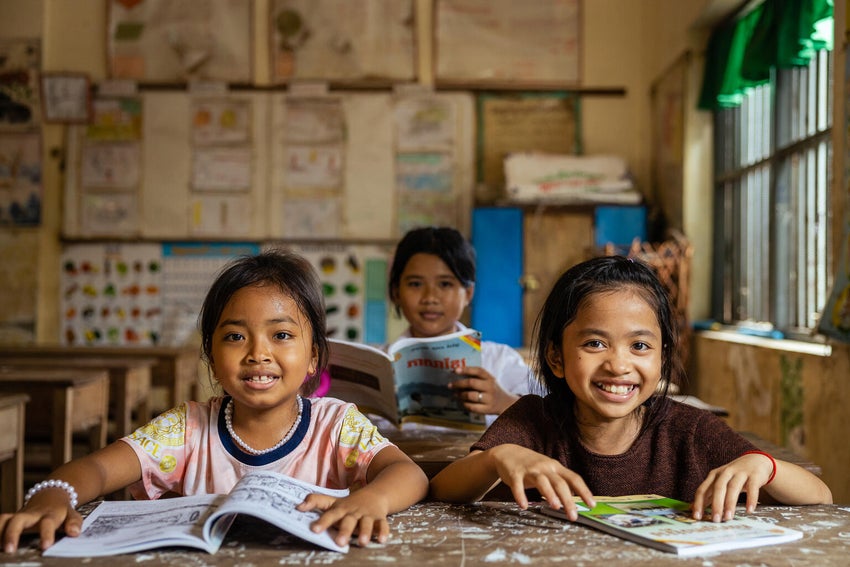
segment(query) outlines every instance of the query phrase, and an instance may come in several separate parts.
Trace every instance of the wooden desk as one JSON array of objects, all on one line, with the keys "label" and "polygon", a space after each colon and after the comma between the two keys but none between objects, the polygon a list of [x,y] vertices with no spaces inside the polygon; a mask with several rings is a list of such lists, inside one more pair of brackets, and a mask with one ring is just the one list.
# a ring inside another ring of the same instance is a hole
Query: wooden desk
[{"label": "wooden desk", "polygon": [[[447,465],[468,454],[470,447],[481,437],[481,432],[474,432],[445,428],[423,427],[398,430],[391,427],[382,427],[381,432],[423,469],[430,479]],[[742,435],[759,448],[780,459],[799,465],[817,475],[821,474],[820,467],[800,457],[789,450],[769,442],[750,432],[741,432]]]},{"label": "wooden desk", "polygon": [[285,535],[276,528],[250,520],[238,520],[228,534],[224,544],[215,556],[188,549],[174,549],[83,560],[75,559],[42,558],[33,539],[25,540],[16,556],[0,555],[3,565],[39,565],[45,567],[84,564],[93,567],[143,564],[150,567],[189,565],[332,565],[351,567],[379,565],[461,567],[504,565],[597,565],[727,567],[746,565],[842,567],[847,565],[850,542],[850,510],[839,506],[760,507],[751,515],[804,532],[803,540],[778,545],[720,553],[703,557],[682,558],[628,542],[581,525],[551,519],[532,511],[520,511],[515,504],[488,502],[474,505],[460,506],[437,503],[421,503],[390,517],[391,536],[386,544],[372,544],[365,548],[352,546],[347,554],[325,551]]},{"label": "wooden desk", "polygon": [[146,423],[152,418],[150,405],[152,368],[158,361],[154,358],[93,356],[89,357],[62,357],[8,356],[0,355],[0,366],[39,368],[77,368],[107,369],[110,377],[110,409],[115,428],[113,432],[114,438],[124,437],[134,430],[132,415],[135,409],[140,426]]},{"label": "wooden desk", "polygon": [[1,394],[0,399],[0,490],[3,494],[0,498],[0,513],[13,512],[22,506],[23,488],[24,433],[25,425],[25,407],[30,397],[24,394]]},{"label": "wooden desk", "polygon": [[30,406],[26,414],[26,437],[38,436],[49,437],[51,441],[51,468],[55,468],[72,458],[73,433],[84,432],[89,433],[89,444],[91,451],[103,447],[106,443],[109,391],[109,376],[106,370],[17,368],[0,367],[0,393],[23,393],[30,396]]},{"label": "wooden desk", "polygon": [[129,357],[154,358],[158,360],[152,369],[152,387],[166,389],[167,393],[165,407],[152,407],[153,413],[160,413],[175,406],[184,401],[201,399],[198,375],[200,350],[196,347],[78,347],[55,345],[27,345],[25,346],[0,346],[0,356],[58,357],[62,358],[81,357],[112,357],[125,358]]}]

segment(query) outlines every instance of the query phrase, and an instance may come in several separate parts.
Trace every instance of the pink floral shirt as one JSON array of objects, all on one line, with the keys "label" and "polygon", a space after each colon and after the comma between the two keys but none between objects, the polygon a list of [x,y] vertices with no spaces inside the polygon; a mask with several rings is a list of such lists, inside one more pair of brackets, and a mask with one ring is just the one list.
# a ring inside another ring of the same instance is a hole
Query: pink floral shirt
[{"label": "pink floral shirt", "polygon": [[229,398],[215,397],[204,403],[189,401],[164,413],[123,439],[137,453],[142,469],[142,479],[129,488],[135,499],[155,499],[167,493],[183,495],[228,493],[243,475],[252,470],[273,470],[316,485],[336,489],[348,488],[354,490],[366,484],[368,466],[375,455],[390,443],[354,405],[332,398],[303,398],[302,421],[292,437],[283,446],[267,454],[256,456],[242,452],[228,434],[224,421],[223,403]]}]

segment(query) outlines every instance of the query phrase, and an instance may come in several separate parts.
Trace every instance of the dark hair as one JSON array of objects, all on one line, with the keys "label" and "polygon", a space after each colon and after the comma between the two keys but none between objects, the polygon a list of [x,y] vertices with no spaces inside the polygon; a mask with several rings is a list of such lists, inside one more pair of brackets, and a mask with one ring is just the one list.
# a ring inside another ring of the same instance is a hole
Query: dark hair
[{"label": "dark hair", "polygon": [[411,257],[418,253],[433,254],[440,258],[448,267],[466,289],[474,285],[476,276],[476,253],[470,242],[456,229],[449,227],[424,227],[409,230],[397,244],[389,275],[388,290],[390,298],[394,300],[400,284],[401,275]]},{"label": "dark hair", "polygon": [[312,345],[318,355],[316,373],[302,385],[302,393],[309,395],[318,387],[321,374],[327,365],[328,355],[325,308],[320,281],[311,264],[299,255],[279,250],[269,250],[256,255],[239,257],[223,268],[208,291],[198,319],[202,342],[202,357],[208,366],[212,364],[212,339],[223,310],[236,291],[249,286],[268,285],[291,297],[312,327]]},{"label": "dark hair", "polygon": [[669,299],[668,291],[664,288],[652,268],[639,260],[617,256],[594,258],[578,264],[564,272],[556,282],[542,307],[535,324],[535,337],[534,368],[544,390],[556,396],[559,414],[563,414],[562,423],[566,431],[576,432],[573,410],[575,396],[564,380],[554,375],[547,361],[547,350],[550,344],[560,350],[563,330],[576,318],[578,311],[592,295],[616,291],[627,288],[639,294],[655,312],[661,332],[662,343],[661,386],[662,390],[659,396],[651,398],[643,428],[648,427],[659,416],[666,404],[670,383],[679,384],[684,375],[682,360],[678,351],[679,330]]}]

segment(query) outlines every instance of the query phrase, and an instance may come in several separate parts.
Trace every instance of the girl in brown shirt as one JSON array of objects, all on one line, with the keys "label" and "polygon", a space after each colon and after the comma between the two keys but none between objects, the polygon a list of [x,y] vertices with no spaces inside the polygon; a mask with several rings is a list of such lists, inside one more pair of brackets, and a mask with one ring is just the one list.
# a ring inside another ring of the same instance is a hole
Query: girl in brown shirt
[{"label": "girl in brown shirt", "polygon": [[678,333],[667,293],[650,267],[636,260],[619,257],[604,257],[588,260],[566,271],[555,284],[542,309],[537,323],[535,369],[545,396],[525,395],[494,422],[467,456],[451,464],[430,481],[431,497],[452,502],[478,501],[498,482],[505,483],[522,509],[529,505],[525,489],[536,489],[554,509],[562,508],[573,521],[578,517],[573,495],[592,507],[594,493],[609,496],[652,493],[692,502],[694,518],[700,519],[708,507],[713,521],[732,519],[739,496],[746,493],[746,510],[753,511],[762,491],[766,500],[787,504],[832,503],[831,491],[819,478],[802,468],[763,453],[709,412],[674,402],[666,396],[671,383],[678,383],[684,373],[678,353]]}]

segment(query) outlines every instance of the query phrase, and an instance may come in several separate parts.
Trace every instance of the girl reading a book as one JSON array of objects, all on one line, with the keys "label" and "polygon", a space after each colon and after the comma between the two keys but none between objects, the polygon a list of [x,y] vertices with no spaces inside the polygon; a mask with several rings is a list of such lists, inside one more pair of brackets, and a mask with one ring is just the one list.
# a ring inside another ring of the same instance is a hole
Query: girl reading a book
[{"label": "girl reading a book", "polygon": [[252,470],[272,470],[325,488],[350,489],[350,495],[340,499],[313,493],[297,509],[323,512],[312,527],[317,533],[334,526],[339,530],[334,539],[343,546],[355,532],[361,546],[374,538],[383,543],[389,534],[387,515],[405,508],[425,497],[428,481],[422,470],[394,445],[387,441],[355,406],[336,399],[303,397],[316,387],[328,356],[324,305],[319,279],[310,264],[300,256],[274,251],[236,259],[218,275],[205,298],[199,320],[203,355],[213,380],[224,393],[205,402],[188,401],[101,450],[61,466],[48,479],[35,485],[26,495],[24,506],[16,513],[0,515],[0,529],[4,552],[15,552],[22,530],[36,528],[40,534],[42,550],[53,544],[58,529],[71,536],[79,535],[82,521],[76,506],[128,486],[136,499],[155,499],[165,495],[221,494],[229,492],[242,476]]},{"label": "girl reading a book", "polygon": [[[398,338],[417,337],[433,337],[451,334],[467,328],[458,320],[473,297],[476,272],[476,255],[473,247],[458,230],[447,227],[424,227],[408,231],[397,245],[389,274],[389,295],[396,308],[396,313],[404,316],[410,327]],[[488,423],[529,390],[529,368],[520,354],[509,346],[491,341],[482,340],[482,366],[457,369],[458,377],[450,386],[457,392],[457,397],[468,411],[487,415]]]},{"label": "girl reading a book", "polygon": [[819,478],[797,465],[776,459],[761,451],[714,414],[670,399],[667,389],[683,377],[675,320],[666,291],[651,268],[639,261],[620,257],[602,257],[583,262],[567,270],[556,282],[541,311],[536,327],[535,369],[545,396],[526,395],[499,416],[465,457],[449,465],[431,480],[431,496],[454,503],[480,500],[496,483],[504,482],[521,508],[528,507],[527,489],[536,489],[552,508],[562,509],[571,520],[577,520],[575,496],[594,507],[594,495],[617,496],[652,493],[692,503],[693,518],[710,517],[714,522],[732,519],[739,496],[746,492],[746,510],[753,511],[759,499],[790,505],[832,503],[831,491]]}]

